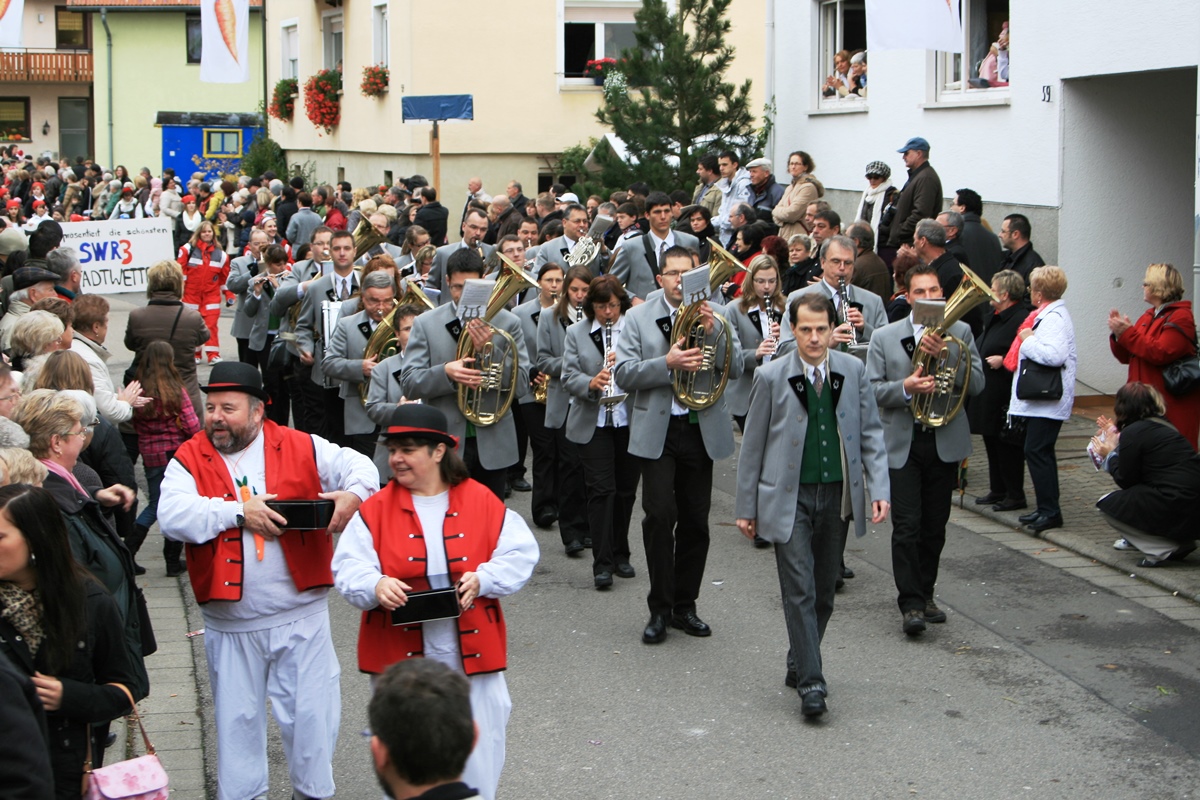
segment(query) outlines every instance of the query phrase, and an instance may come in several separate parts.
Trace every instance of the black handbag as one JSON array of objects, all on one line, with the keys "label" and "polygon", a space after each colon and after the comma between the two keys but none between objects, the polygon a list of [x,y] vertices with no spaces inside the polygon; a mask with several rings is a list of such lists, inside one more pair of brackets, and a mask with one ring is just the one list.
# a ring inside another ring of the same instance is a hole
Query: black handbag
[{"label": "black handbag", "polygon": [[1020,360],[1017,375],[1016,398],[1023,400],[1060,400],[1063,395],[1062,368],[1045,365],[1027,358]]},{"label": "black handbag", "polygon": [[[1200,387],[1200,349],[1193,338],[1194,349],[1193,353],[1163,367],[1162,371],[1165,389],[1173,395],[1180,396],[1189,394]],[[1167,326],[1179,328],[1172,323],[1167,323]]]}]

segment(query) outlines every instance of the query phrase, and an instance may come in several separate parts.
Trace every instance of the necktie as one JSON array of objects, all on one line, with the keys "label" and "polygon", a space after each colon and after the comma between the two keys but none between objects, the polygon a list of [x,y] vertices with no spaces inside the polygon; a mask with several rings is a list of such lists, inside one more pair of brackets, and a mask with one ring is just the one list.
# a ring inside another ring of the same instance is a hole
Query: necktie
[{"label": "necktie", "polygon": [[663,264],[663,259],[667,246],[666,241],[662,241],[660,245],[658,256],[658,262],[661,271]]},{"label": "necktie", "polygon": [[342,279],[341,283],[340,300],[344,301],[348,299],[350,293],[349,290],[349,283],[348,279]]},{"label": "necktie", "polygon": [[814,391],[817,397],[821,397],[824,382],[822,370],[818,369],[814,369],[813,382]]}]

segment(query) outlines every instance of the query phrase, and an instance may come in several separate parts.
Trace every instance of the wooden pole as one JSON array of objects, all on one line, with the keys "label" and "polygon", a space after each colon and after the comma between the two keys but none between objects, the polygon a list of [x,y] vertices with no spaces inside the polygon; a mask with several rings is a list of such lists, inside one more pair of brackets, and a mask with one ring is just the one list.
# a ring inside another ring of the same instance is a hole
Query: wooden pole
[{"label": "wooden pole", "polygon": [[432,169],[433,173],[432,180],[432,184],[439,194],[441,194],[440,177],[440,152],[439,121],[434,119],[431,134],[431,143]]}]

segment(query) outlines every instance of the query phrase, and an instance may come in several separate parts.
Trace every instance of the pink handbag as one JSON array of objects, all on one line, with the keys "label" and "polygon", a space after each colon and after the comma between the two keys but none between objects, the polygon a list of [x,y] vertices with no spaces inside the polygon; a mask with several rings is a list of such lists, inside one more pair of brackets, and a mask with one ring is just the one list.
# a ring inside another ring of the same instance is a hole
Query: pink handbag
[{"label": "pink handbag", "polygon": [[85,762],[82,797],[86,800],[167,800],[169,796],[168,778],[149,739],[131,694],[127,688],[119,684],[110,684],[120,687],[130,699],[132,711],[130,715],[138,724],[146,749],[145,755],[96,769],[92,768],[91,740],[89,735],[87,758]]}]

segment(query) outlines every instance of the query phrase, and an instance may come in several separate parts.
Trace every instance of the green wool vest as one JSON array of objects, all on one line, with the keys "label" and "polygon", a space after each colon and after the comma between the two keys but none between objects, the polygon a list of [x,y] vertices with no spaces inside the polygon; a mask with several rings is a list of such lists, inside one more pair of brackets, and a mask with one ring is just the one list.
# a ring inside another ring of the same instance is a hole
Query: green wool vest
[{"label": "green wool vest", "polygon": [[810,383],[806,381],[808,421],[800,472],[800,482],[804,484],[841,483],[843,479],[841,464],[840,442],[834,409],[833,392],[827,382],[819,398]]}]

